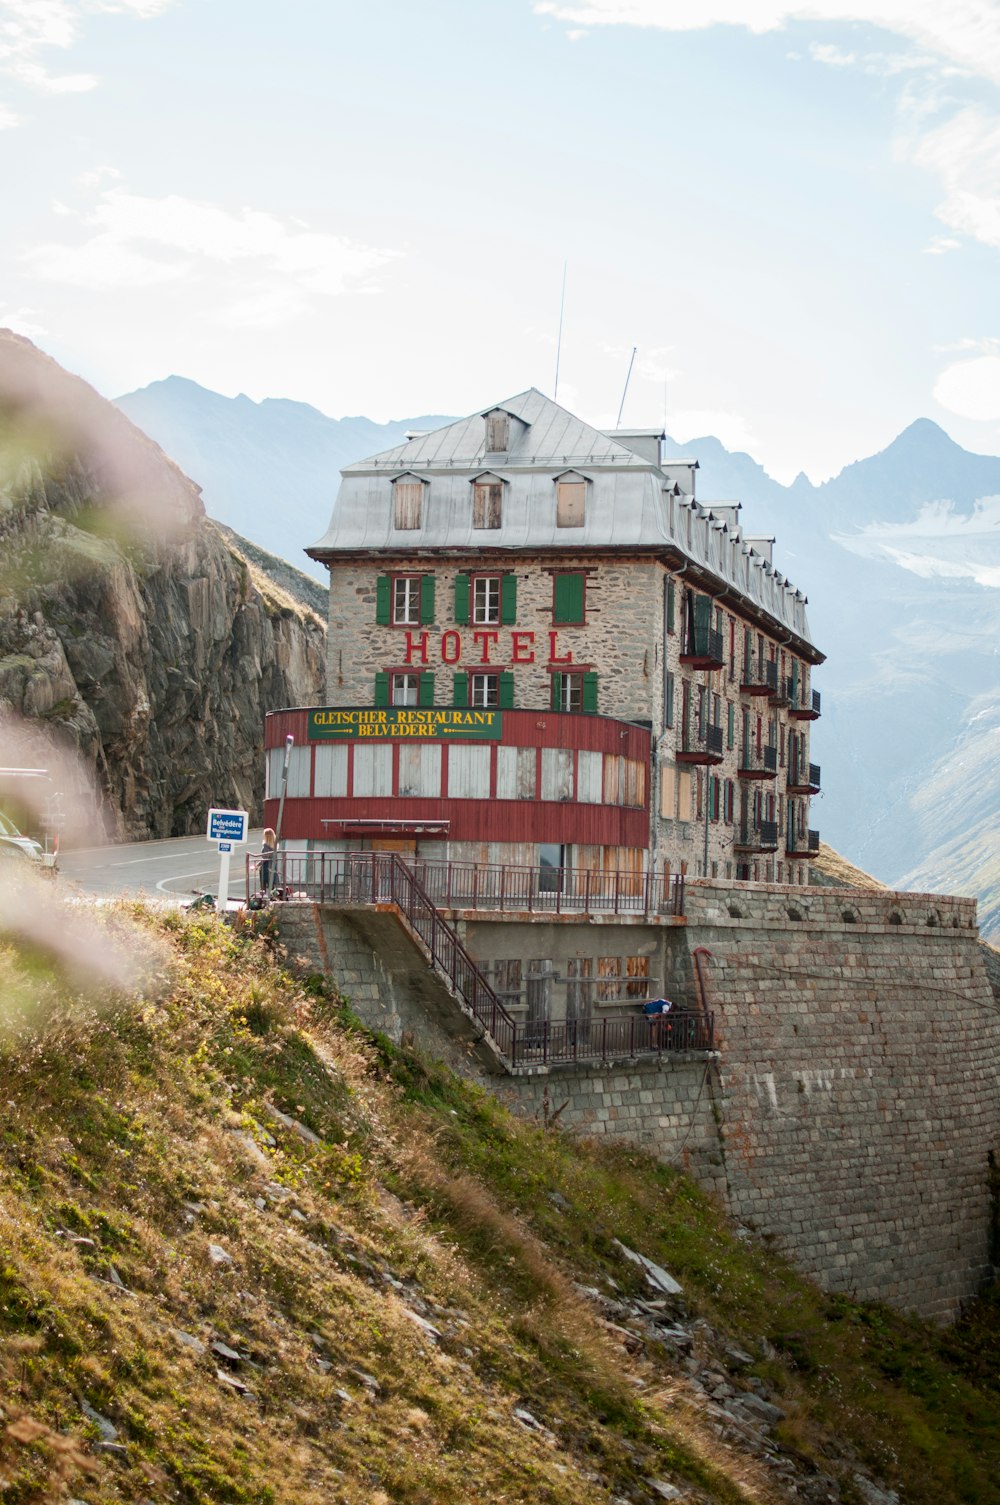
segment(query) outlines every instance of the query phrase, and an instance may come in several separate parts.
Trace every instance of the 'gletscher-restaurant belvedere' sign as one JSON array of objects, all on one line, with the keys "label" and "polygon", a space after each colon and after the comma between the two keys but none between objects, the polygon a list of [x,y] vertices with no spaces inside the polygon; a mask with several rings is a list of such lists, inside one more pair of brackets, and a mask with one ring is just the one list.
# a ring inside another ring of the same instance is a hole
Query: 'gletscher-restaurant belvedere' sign
[{"label": "'gletscher-restaurant belvedere' sign", "polygon": [[314,709],[309,712],[308,735],[310,741],[367,739],[386,740],[500,740],[503,714],[498,710],[453,708],[430,709],[403,707],[385,708],[330,708]]}]

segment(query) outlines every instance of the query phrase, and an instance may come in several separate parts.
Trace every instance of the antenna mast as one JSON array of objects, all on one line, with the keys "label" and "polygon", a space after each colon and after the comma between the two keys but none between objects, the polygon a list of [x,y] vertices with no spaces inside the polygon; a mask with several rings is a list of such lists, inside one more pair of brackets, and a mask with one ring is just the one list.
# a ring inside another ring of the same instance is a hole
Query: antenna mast
[{"label": "antenna mast", "polygon": [[620,406],[616,423],[616,428],[620,427],[620,424],[625,402],[635,356],[637,352],[637,347],[633,347]]},{"label": "antenna mast", "polygon": [[563,321],[568,263],[568,259],[564,264],[558,331],[553,400],[557,400],[562,337],[563,329]]}]

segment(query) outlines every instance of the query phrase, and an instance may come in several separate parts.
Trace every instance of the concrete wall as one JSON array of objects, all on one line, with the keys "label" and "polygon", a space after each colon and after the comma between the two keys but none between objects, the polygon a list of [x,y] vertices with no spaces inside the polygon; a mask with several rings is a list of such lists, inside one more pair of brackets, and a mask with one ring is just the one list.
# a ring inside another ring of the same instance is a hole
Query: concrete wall
[{"label": "concrete wall", "polygon": [[777,1240],[795,1263],[825,1286],[946,1320],[990,1277],[988,1154],[1000,1149],[1000,1009],[987,979],[972,900],[857,890],[798,890],[775,886],[695,882],[688,885],[686,926],[480,919],[465,924],[466,941],[479,960],[544,958],[563,968],[573,956],[650,953],[651,973],[663,972],[666,992],[681,1004],[697,1001],[692,953],[702,945],[719,1055],[716,1063],[693,1057],[496,1074],[496,1063],[476,1042],[477,1030],[430,974],[420,953],[390,915],[362,916],[284,905],[283,928],[294,956],[329,971],[366,1022],[398,1039],[409,1029],[422,1047],[493,1090],[517,1112],[542,1118],[561,1109],[558,1122],[572,1132],[641,1144],[669,1162],[684,1164],[707,1186],[723,1195],[734,1217]]}]

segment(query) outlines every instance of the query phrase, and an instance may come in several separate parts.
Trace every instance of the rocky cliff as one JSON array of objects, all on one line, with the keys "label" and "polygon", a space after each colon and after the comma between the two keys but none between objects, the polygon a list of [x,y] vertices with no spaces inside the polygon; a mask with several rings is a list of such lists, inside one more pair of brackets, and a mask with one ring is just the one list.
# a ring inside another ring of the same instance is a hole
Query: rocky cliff
[{"label": "rocky cliff", "polygon": [[25,719],[51,743],[76,749],[93,772],[104,800],[104,824],[115,834],[135,837],[185,834],[201,828],[210,804],[259,810],[262,792],[262,725],[266,709],[322,699],[325,627],[319,617],[268,577],[206,518],[197,487],[116,409],[22,338],[0,330],[0,706],[10,720]]}]

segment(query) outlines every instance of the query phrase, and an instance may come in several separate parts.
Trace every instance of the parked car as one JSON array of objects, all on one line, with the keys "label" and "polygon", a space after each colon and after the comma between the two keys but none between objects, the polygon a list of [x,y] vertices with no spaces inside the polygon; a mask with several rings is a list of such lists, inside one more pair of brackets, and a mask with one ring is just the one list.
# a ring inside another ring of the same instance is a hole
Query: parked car
[{"label": "parked car", "polygon": [[0,812],[0,863],[5,861],[23,862],[41,871],[56,871],[56,854],[44,851],[40,843],[29,837],[24,836],[7,816]]}]

